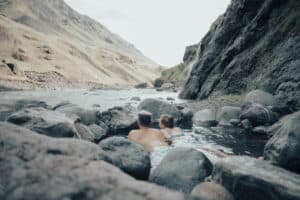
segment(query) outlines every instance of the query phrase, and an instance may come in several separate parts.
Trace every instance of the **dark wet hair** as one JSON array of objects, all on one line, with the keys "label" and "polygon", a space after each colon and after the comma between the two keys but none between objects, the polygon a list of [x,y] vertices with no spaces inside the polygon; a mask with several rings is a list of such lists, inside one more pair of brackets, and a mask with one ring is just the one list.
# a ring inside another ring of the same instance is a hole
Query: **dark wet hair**
[{"label": "dark wet hair", "polygon": [[160,121],[161,119],[161,123],[167,128],[174,128],[174,117],[170,115],[162,115]]},{"label": "dark wet hair", "polygon": [[138,113],[138,121],[140,124],[141,125],[146,127],[150,127],[152,120],[152,114],[149,112],[146,111],[142,111]]}]

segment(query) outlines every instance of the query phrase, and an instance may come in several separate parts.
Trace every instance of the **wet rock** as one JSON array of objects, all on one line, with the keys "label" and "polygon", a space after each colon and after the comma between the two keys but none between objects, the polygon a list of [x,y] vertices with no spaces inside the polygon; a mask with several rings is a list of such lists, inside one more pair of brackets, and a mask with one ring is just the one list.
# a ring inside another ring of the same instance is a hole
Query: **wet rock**
[{"label": "wet rock", "polygon": [[167,100],[170,101],[175,101],[175,99],[170,97],[167,97]]},{"label": "wet rock", "polygon": [[2,199],[28,200],[41,198],[45,200],[76,199],[85,199],[89,200],[96,199],[109,199],[120,200],[124,199],[171,200],[184,200],[183,195],[179,193],[170,191],[152,184],[138,181],[122,172],[117,168],[104,161],[106,156],[99,146],[92,143],[80,140],[68,139],[56,139],[36,134],[24,128],[4,123],[0,123],[0,135],[1,151],[6,153],[0,153],[0,170],[1,190],[0,195]]},{"label": "wet rock", "polygon": [[164,81],[164,80],[160,78],[156,78],[158,79],[155,79],[154,84],[153,84],[155,88],[159,88],[163,85]]},{"label": "wet rock", "polygon": [[193,118],[194,114],[193,113],[190,109],[186,108],[185,108],[181,110],[180,109],[181,117],[181,118],[179,122],[177,123],[180,124],[180,127],[183,128],[189,129],[193,127]]},{"label": "wet rock", "polygon": [[203,109],[205,110],[201,110],[195,113],[193,118],[193,122],[195,126],[212,127],[217,125],[218,123],[216,119],[216,112],[210,109]]},{"label": "wet rock", "polygon": [[131,101],[140,101],[142,100],[138,97],[133,97],[132,96]]},{"label": "wet rock", "polygon": [[259,127],[254,127],[256,128],[252,129],[252,133],[254,134],[261,135],[267,135],[267,133],[268,127],[262,126],[257,126]]},{"label": "wet rock", "polygon": [[98,123],[98,120],[97,115],[98,111],[92,110],[87,110],[82,108],[77,105],[66,102],[62,102],[54,107],[54,110],[59,112],[64,113],[71,118],[74,118],[74,114],[75,115],[80,118],[80,122],[88,126],[88,125]]},{"label": "wet rock", "polygon": [[95,137],[93,132],[90,131],[92,130],[88,129],[90,128],[81,123],[75,123],[75,126],[78,133],[81,139],[86,140],[92,142],[96,141],[95,140]]},{"label": "wet rock", "polygon": [[244,129],[248,131],[252,130],[253,127],[251,123],[248,119],[243,120],[241,121],[241,125]]},{"label": "wet rock", "polygon": [[282,122],[277,129],[274,129],[275,133],[273,133],[274,136],[268,141],[265,147],[264,154],[264,158],[270,161],[274,164],[278,165],[282,167],[295,172],[300,173],[300,153],[299,155],[300,149],[300,112],[292,114],[285,118]]},{"label": "wet rock", "polygon": [[46,135],[53,137],[80,137],[77,131],[74,123],[75,121],[68,118],[65,114],[54,111],[44,109],[40,107],[33,108],[27,108],[19,111],[9,116],[7,120],[8,122],[25,127],[41,134]]},{"label": "wet rock", "polygon": [[136,89],[143,89],[148,87],[148,83],[144,82],[145,83],[140,83],[136,85],[135,86]]},{"label": "wet rock", "polygon": [[246,105],[241,114],[240,118],[241,120],[248,119],[254,127],[264,125],[271,125],[277,121],[278,119],[278,117],[276,113],[275,113],[271,110],[270,109],[259,104],[248,104],[250,105]]},{"label": "wet rock", "polygon": [[123,107],[115,107],[106,111],[103,112],[98,116],[101,121],[108,127],[108,133],[110,136],[117,135],[128,135],[131,130],[137,128],[137,109],[131,106],[125,106]]},{"label": "wet rock", "polygon": [[102,140],[108,137],[108,127],[103,123],[101,126],[94,124],[88,126],[88,127],[93,134],[94,135],[94,139],[95,143],[99,143]]},{"label": "wet rock", "polygon": [[267,92],[260,90],[254,90],[250,92],[245,96],[244,102],[260,104],[264,106],[275,106],[277,105],[276,100],[276,98],[271,94]]},{"label": "wet rock", "polygon": [[230,122],[229,123],[234,126],[236,126],[236,127],[241,125],[241,121],[238,119],[232,119],[228,121]]},{"label": "wet rock", "polygon": [[138,111],[145,110],[151,113],[152,113],[152,120],[154,123],[158,123],[159,121],[160,116],[164,114],[168,114],[173,116],[176,124],[181,120],[181,115],[179,111],[176,107],[176,106],[164,101],[156,99],[154,99],[148,98],[150,99],[146,99],[143,101],[138,105]]},{"label": "wet rock", "polygon": [[[204,154],[194,149],[190,148],[176,148],[166,155],[164,158],[151,174],[150,177],[150,181],[163,186],[176,190],[182,191],[186,193],[190,193],[195,186],[200,183],[204,181],[205,177],[210,175],[213,167],[211,163]],[[184,157],[184,161],[182,160]]]},{"label": "wet rock", "polygon": [[217,120],[219,123],[219,125],[223,125],[226,126],[231,125],[230,120],[233,119],[239,119],[241,112],[242,111],[240,107],[224,106],[224,108],[223,106],[219,112],[218,112],[217,116]]},{"label": "wet rock", "polygon": [[191,194],[192,197],[195,197],[195,199],[204,200],[234,200],[234,198],[230,192],[225,188],[218,184],[211,182],[205,182],[196,186],[193,190]]},{"label": "wet rock", "polygon": [[259,160],[254,158],[246,157],[242,157],[233,156],[226,158],[219,161],[215,164],[212,176],[213,181],[222,185],[234,195],[235,199],[240,200],[264,200],[268,199],[273,200],[283,200],[281,199],[293,200],[300,199],[300,175],[295,174],[283,169],[269,164],[268,162]]},{"label": "wet rock", "polygon": [[100,142],[99,145],[110,157],[112,161],[112,164],[118,167],[125,172],[137,179],[143,180],[147,180],[149,176],[151,166],[149,152],[140,145],[136,144],[132,142],[127,139],[120,137],[111,137]]}]

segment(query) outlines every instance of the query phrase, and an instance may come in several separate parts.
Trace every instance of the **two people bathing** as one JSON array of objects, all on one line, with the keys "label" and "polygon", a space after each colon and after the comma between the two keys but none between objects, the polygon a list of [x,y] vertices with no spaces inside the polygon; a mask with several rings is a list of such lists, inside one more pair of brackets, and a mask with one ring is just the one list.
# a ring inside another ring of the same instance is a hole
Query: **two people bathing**
[{"label": "two people bathing", "polygon": [[162,115],[160,118],[159,125],[160,129],[154,129],[150,127],[152,122],[152,114],[146,111],[141,111],[138,115],[138,119],[137,121],[139,128],[138,130],[134,130],[129,133],[128,138],[130,140],[136,143],[138,143],[142,145],[147,149],[152,152],[155,147],[164,146],[169,146],[171,142],[172,137],[175,136],[182,135],[182,130],[179,128],[174,127],[174,118],[170,115]]},{"label": "two people bathing", "polygon": [[[154,129],[150,127],[152,122],[152,114],[146,111],[141,111],[138,115],[138,120],[137,120],[139,128],[138,130],[133,130],[128,134],[128,139],[136,143],[143,145],[148,151],[153,151],[155,147],[168,146],[172,143],[172,138],[183,134],[181,129],[174,126],[174,120],[173,116],[169,115],[161,115],[159,122],[159,129]],[[226,157],[227,155],[222,152],[218,150],[205,148],[202,148],[198,150],[204,150],[213,153],[219,157]]]}]

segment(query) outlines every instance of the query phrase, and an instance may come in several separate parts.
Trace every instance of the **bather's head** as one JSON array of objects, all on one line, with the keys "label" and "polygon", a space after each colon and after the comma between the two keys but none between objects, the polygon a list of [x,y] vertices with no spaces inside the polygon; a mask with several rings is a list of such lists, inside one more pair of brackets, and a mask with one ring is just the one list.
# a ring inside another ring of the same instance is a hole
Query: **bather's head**
[{"label": "bather's head", "polygon": [[142,111],[138,113],[138,124],[140,128],[144,127],[145,128],[149,128],[151,124],[152,120],[152,114],[150,112],[144,111]]},{"label": "bather's head", "polygon": [[168,128],[174,128],[174,117],[170,115],[161,115],[160,119],[159,126],[161,129]]}]

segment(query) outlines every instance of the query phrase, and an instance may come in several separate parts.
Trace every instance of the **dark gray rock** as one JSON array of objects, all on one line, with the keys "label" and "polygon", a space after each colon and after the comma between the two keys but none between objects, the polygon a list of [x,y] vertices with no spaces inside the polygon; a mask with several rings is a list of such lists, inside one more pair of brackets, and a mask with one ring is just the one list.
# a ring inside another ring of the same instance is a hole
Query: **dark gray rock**
[{"label": "dark gray rock", "polygon": [[155,79],[155,80],[153,84],[155,88],[159,88],[164,84],[164,80],[160,78],[159,78]]},{"label": "dark gray rock", "polygon": [[145,83],[140,83],[135,86],[136,89],[143,89],[148,87],[148,83],[144,82]]},{"label": "dark gray rock", "polygon": [[68,118],[65,114],[61,113],[55,111],[47,110],[43,108],[35,107],[37,108],[27,108],[19,111],[15,113],[8,117],[7,121],[14,124],[22,126],[41,134],[47,135],[53,137],[80,137],[77,131],[74,123],[75,121]]},{"label": "dark gray rock", "polygon": [[221,108],[217,115],[217,120],[219,123],[219,125],[223,125],[226,126],[231,125],[230,120],[233,119],[239,119],[241,112],[242,111],[240,107],[226,106],[225,106]]},{"label": "dark gray rock", "polygon": [[111,137],[100,142],[99,145],[110,157],[112,161],[112,164],[118,167],[125,172],[137,179],[144,180],[148,180],[150,172],[151,165],[149,152],[140,145],[136,144],[132,142],[127,139],[120,137]]},{"label": "dark gray rock", "polygon": [[161,100],[156,99],[152,99],[148,98],[150,99],[146,99],[143,101],[138,105],[138,111],[145,110],[151,113],[152,113],[152,120],[154,123],[158,123],[161,115],[166,114],[172,115],[174,117],[176,125],[179,120],[181,120],[181,114],[175,105],[169,103]]},{"label": "dark gray rock", "polygon": [[267,135],[267,133],[268,127],[262,126],[257,126],[259,127],[254,127],[256,128],[252,129],[252,133],[254,134],[261,135]]},{"label": "dark gray rock", "polygon": [[178,124],[180,124],[180,127],[185,129],[189,129],[193,127],[193,118],[194,114],[190,109],[186,108],[185,108],[181,110],[180,109],[181,118],[180,116],[180,121],[178,121]]},{"label": "dark gray rock", "polygon": [[199,46],[198,44],[194,45],[193,45],[186,47],[185,53],[183,59],[184,63],[188,63],[192,62],[195,58],[196,59],[198,55],[197,54]]},{"label": "dark gray rock", "polygon": [[0,198],[3,199],[25,200],[40,199],[48,200],[75,199],[82,199],[91,200],[96,199],[119,200],[125,199],[170,200],[184,200],[183,195],[179,193],[170,191],[152,184],[138,181],[124,173],[112,165],[105,162],[107,155],[102,151],[100,147],[92,143],[73,139],[56,139],[34,133],[24,128],[4,123],[0,123],[0,181],[1,185]]},{"label": "dark gray rock", "polygon": [[200,50],[196,61],[181,93],[180,97],[188,99],[203,99],[213,95],[238,94],[243,94],[256,89],[263,90],[279,97],[290,107],[296,109],[300,109],[300,61],[299,49],[300,45],[299,26],[297,23],[299,19],[299,6],[300,2],[296,0],[282,1],[284,0],[247,0],[241,1],[237,0],[233,0],[225,13],[214,22],[209,31],[199,44],[198,46]]},{"label": "dark gray rock", "polygon": [[66,102],[62,102],[54,107],[54,110],[59,112],[64,113],[70,117],[70,118],[74,118],[74,116],[79,118],[81,123],[82,123],[88,126],[89,125],[93,124],[98,123],[98,120],[97,115],[98,111],[92,110],[87,110],[82,108],[77,105]]},{"label": "dark gray rock", "polygon": [[278,119],[278,115],[268,108],[259,104],[249,104],[244,107],[240,117],[241,120],[248,119],[254,127],[264,125],[271,125],[275,123]]},{"label": "dark gray rock", "polygon": [[265,199],[274,200],[300,200],[300,176],[296,174],[290,172],[278,167],[271,165],[268,162],[259,160],[254,158],[246,157],[240,157],[232,156],[227,158],[226,158],[219,161],[215,164],[212,176],[213,181],[222,185],[233,194],[236,200],[267,200]]},{"label": "dark gray rock", "polygon": [[10,63],[6,63],[6,64],[9,68],[15,75],[19,74],[19,69],[17,65],[18,64]]},{"label": "dark gray rock", "polygon": [[236,126],[236,127],[241,125],[241,121],[238,119],[232,119],[228,121],[230,122],[229,123],[234,126]]},{"label": "dark gray rock", "polygon": [[234,198],[230,192],[225,188],[218,184],[211,182],[205,182],[196,186],[193,190],[191,194],[191,196],[198,200],[234,200]]},{"label": "dark gray rock", "polygon": [[81,139],[88,141],[93,142],[95,141],[95,137],[93,132],[89,129],[90,128],[81,123],[75,123],[75,126],[78,133]]},{"label": "dark gray rock", "polygon": [[103,122],[102,126],[101,126],[94,124],[88,126],[88,127],[93,134],[94,136],[95,143],[99,143],[102,140],[108,137],[108,128]]},{"label": "dark gray rock", "polygon": [[273,133],[274,136],[268,141],[265,147],[264,154],[264,158],[270,161],[274,164],[278,165],[282,167],[295,172],[300,173],[300,153],[299,155],[300,149],[300,111],[285,118],[282,122],[277,129],[274,129],[275,133]]},{"label": "dark gray rock", "polygon": [[241,126],[247,131],[253,130],[252,129],[253,127],[251,123],[248,119],[245,119],[241,121]]},{"label": "dark gray rock", "polygon": [[159,165],[153,171],[150,176],[150,181],[163,186],[176,190],[182,191],[186,193],[190,193],[195,186],[200,183],[204,181],[205,177],[210,175],[213,167],[211,163],[204,154],[194,149],[190,148],[176,148],[166,155]]},{"label": "dark gray rock", "polygon": [[119,107],[115,107],[106,111],[102,112],[98,117],[108,128],[108,133],[110,136],[117,135],[128,135],[131,130],[137,128],[137,109],[133,107],[128,105],[129,106]]},{"label": "dark gray rock", "polygon": [[210,109],[203,109],[205,110],[201,110],[195,113],[193,117],[193,122],[195,126],[212,127],[217,125],[218,123],[216,119],[216,112]]}]

